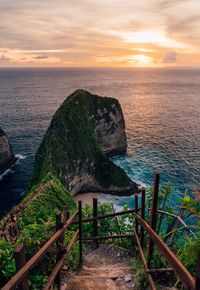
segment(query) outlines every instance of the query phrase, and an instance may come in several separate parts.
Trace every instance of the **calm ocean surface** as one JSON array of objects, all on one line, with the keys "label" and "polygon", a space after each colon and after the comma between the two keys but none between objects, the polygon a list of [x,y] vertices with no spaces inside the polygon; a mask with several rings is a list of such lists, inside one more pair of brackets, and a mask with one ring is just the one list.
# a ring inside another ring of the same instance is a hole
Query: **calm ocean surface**
[{"label": "calm ocean surface", "polygon": [[[114,161],[128,172],[131,178],[139,183],[152,186],[155,170],[159,169],[161,173],[161,182],[170,181],[174,184],[174,203],[186,191],[190,191],[195,186],[200,186],[200,70],[194,69],[147,69],[139,68],[137,69],[0,69],[0,126],[5,130],[14,149],[15,154],[19,154],[21,158],[8,174],[0,178],[0,215],[4,214],[15,204],[19,202],[29,184],[34,164],[34,155],[38,147],[54,113],[68,95],[78,88],[82,88],[96,94],[118,98],[122,106],[124,112],[128,142],[128,153],[126,157],[115,157]],[[123,198],[116,201],[120,204],[129,202],[130,198]]]}]

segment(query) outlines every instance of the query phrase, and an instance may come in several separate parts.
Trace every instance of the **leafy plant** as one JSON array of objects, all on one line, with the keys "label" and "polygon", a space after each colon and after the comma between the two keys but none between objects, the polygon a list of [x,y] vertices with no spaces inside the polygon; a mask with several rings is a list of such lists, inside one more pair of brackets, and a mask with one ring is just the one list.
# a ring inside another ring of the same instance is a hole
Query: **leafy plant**
[{"label": "leafy plant", "polygon": [[35,290],[42,289],[47,282],[48,280],[48,276],[46,276],[38,274],[33,274],[29,276],[29,285],[30,289]]},{"label": "leafy plant", "polygon": [[132,259],[131,264],[131,266],[134,274],[134,278],[136,283],[136,289],[141,290],[146,289],[148,283],[142,262],[140,258],[141,257],[136,256]]},{"label": "leafy plant", "polygon": [[[5,240],[0,240],[0,283],[2,287],[6,282],[15,272],[15,266],[13,256],[13,251],[16,245],[23,242],[26,248],[27,259],[33,256],[51,236],[55,230],[55,215],[57,210],[62,210],[63,206],[67,204],[71,214],[76,208],[73,199],[59,181],[53,175],[49,174],[43,181],[34,188],[35,190],[47,181],[51,180],[51,187],[45,188],[29,203],[18,222],[20,229],[20,235],[15,243],[11,243]],[[186,217],[193,219],[193,224],[189,226],[194,230],[195,234],[191,236],[189,230],[186,234],[184,228],[179,226],[168,233],[169,238],[176,230],[176,238],[173,245],[173,250],[192,274],[194,274],[200,247],[200,223],[197,219],[199,214],[199,202],[198,195],[185,195],[179,202],[179,209],[183,211]],[[54,246],[44,258],[31,272],[29,276],[29,280],[30,290],[42,289],[56,262],[56,246]],[[108,218],[99,220],[98,236],[113,235],[121,233],[131,233],[135,218],[130,214]],[[172,192],[172,185],[168,183],[160,187],[158,208],[173,213],[173,208],[169,200]],[[144,289],[147,282],[142,263],[139,256],[135,255],[132,264],[136,282],[138,289]],[[79,246],[77,241],[73,247],[66,261],[66,265],[69,270],[74,270],[77,266],[79,262]],[[154,246],[154,252],[151,264],[152,268],[159,268],[168,267],[166,260]],[[163,220],[157,219],[160,224],[160,232],[162,236],[166,235],[167,226],[172,224],[173,218],[166,216]],[[111,241],[118,245],[121,245],[131,251],[133,250],[133,240],[129,238],[124,239],[116,239]],[[101,215],[113,212],[113,208],[112,204],[104,203],[98,204],[98,214]],[[83,236],[93,236],[93,222],[83,223]],[[74,224],[70,229],[65,232],[64,239],[65,246],[69,243],[77,228]],[[93,211],[91,206],[87,205],[83,208],[83,217],[87,218],[92,216]],[[151,207],[152,197],[152,187],[147,192],[147,207]],[[146,219],[148,222],[148,212],[146,209]],[[124,210],[129,209],[125,205]]]},{"label": "leafy plant", "polygon": [[[56,177],[50,173],[49,173],[40,183],[33,187],[22,202],[27,204],[20,217],[17,222],[20,229],[20,234],[18,237],[17,241],[10,243],[4,239],[0,240],[0,286],[3,286],[15,273],[15,265],[13,255],[14,248],[20,243],[25,244],[26,258],[27,260],[31,258],[45,243],[52,235],[55,231],[55,220],[56,212],[62,210],[64,205],[67,205],[71,213],[75,211],[76,207],[74,200],[66,189]],[[56,248],[52,247],[49,252],[31,272],[29,278],[30,289],[42,289],[47,277],[55,265],[56,259]],[[71,265],[72,263],[72,257],[71,259]],[[73,257],[75,258],[75,253]]]},{"label": "leafy plant", "polygon": [[13,245],[9,242],[2,239],[1,241],[0,239],[0,281],[6,281],[6,279],[8,279],[14,274],[16,270],[14,261],[13,254],[14,249]]}]

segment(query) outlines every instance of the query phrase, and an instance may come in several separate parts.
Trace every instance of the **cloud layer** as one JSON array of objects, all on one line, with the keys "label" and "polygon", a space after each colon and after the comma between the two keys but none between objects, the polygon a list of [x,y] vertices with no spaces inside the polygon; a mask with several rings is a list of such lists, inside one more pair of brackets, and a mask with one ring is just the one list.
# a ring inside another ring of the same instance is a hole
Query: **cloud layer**
[{"label": "cloud layer", "polygon": [[0,0],[0,16],[1,20],[0,33],[0,66],[11,66],[127,66],[136,66],[195,65],[200,66],[200,0],[142,0],[138,1],[130,0],[121,1],[117,0],[56,0],[28,0]]},{"label": "cloud layer", "polygon": [[170,51],[172,52],[167,52],[164,58],[163,62],[168,64],[171,63],[176,63],[177,61],[177,53],[174,51]]}]

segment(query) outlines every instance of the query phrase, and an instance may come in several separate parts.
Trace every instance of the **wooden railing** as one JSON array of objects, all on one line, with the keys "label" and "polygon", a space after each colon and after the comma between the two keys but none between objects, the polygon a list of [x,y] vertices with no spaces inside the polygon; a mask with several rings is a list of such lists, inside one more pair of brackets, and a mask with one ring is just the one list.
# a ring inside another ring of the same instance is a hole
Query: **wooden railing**
[{"label": "wooden railing", "polygon": [[[93,241],[94,246],[98,248],[100,240],[120,238],[135,238],[150,287],[152,290],[156,289],[151,273],[158,272],[173,271],[184,285],[185,289],[200,290],[200,255],[198,259],[196,277],[193,277],[185,267],[156,232],[157,216],[160,212],[157,209],[159,182],[159,173],[157,173],[155,179],[152,205],[151,212],[151,220],[149,224],[145,219],[145,192],[144,188],[140,193],[134,195],[135,197],[135,209],[117,212],[108,213],[103,215],[98,215],[98,203],[97,199],[93,199],[93,216],[83,219],[82,210],[82,202],[79,200],[78,209],[70,218],[65,206],[63,219],[60,212],[56,217],[56,232],[36,254],[27,262],[25,260],[24,245],[19,245],[15,252],[15,259],[17,272],[2,289],[3,290],[17,289],[22,290],[29,290],[28,277],[29,271],[35,267],[48,251],[52,245],[56,244],[58,249],[57,262],[43,290],[48,290],[54,282],[54,280],[59,287],[60,279],[60,273],[66,259],[76,240],[78,239],[79,243],[79,261],[81,266],[83,259],[83,252],[82,243],[89,240]],[[98,231],[98,220],[120,216],[120,215],[131,214],[135,219],[135,227],[131,233],[123,233],[112,235],[99,236]],[[153,255],[154,246],[157,247],[169,263],[172,268],[160,269],[151,269],[151,262]],[[73,224],[78,226],[78,228],[74,234],[69,244],[64,248],[63,233]],[[82,225],[86,222],[93,222],[93,236],[89,237],[83,237]],[[147,260],[143,251],[145,246],[145,231],[149,237],[147,248],[148,249]],[[138,194],[141,194],[141,207],[138,206]],[[78,221],[75,219],[78,215]]]},{"label": "wooden railing", "polygon": [[[23,248],[17,249],[18,253],[19,253],[17,258],[16,260],[16,264],[19,264],[18,271],[2,289],[3,290],[15,289],[19,285],[18,289],[27,290],[28,286],[27,279],[29,271],[35,267],[44,256],[50,248],[53,245],[61,239],[63,234],[68,228],[71,225],[78,213],[78,211],[76,211],[67,221],[64,225],[61,223],[60,219],[61,215],[59,213],[57,216],[57,230],[56,232],[45,244],[29,261],[25,263],[24,254],[23,255],[21,249],[25,250]],[[75,241],[75,237],[79,236],[78,235],[78,232],[76,232],[70,243],[59,260],[56,266],[60,265],[64,255],[67,255]],[[52,274],[49,279],[53,280],[52,279],[53,274]],[[55,272],[55,268],[54,271],[52,272]],[[49,280],[48,283],[49,285]],[[47,289],[49,288],[44,288]]]}]

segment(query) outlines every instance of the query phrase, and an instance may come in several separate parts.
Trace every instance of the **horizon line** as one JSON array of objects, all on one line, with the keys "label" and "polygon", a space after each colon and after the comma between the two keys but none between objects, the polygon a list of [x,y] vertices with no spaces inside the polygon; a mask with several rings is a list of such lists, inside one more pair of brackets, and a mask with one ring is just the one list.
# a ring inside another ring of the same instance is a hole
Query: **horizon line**
[{"label": "horizon line", "polygon": [[1,67],[0,65],[0,69],[200,69],[200,66],[168,66],[158,67],[150,66],[152,67],[146,66],[130,67],[112,66],[106,67],[108,66],[102,67],[104,66],[11,66]]}]

